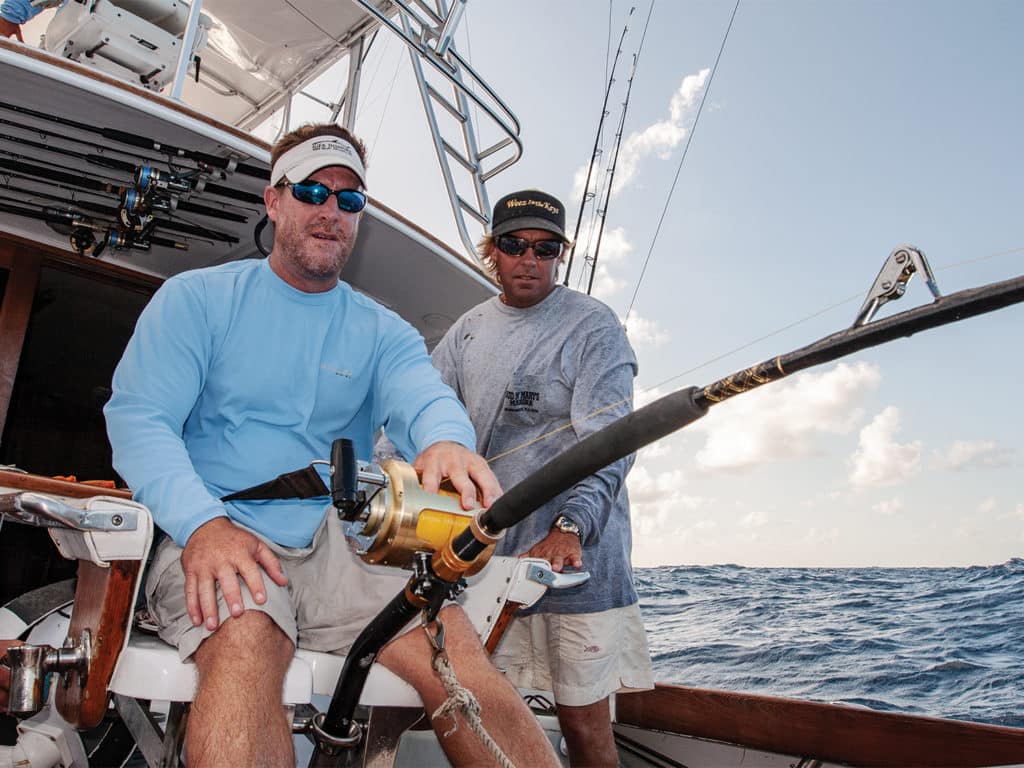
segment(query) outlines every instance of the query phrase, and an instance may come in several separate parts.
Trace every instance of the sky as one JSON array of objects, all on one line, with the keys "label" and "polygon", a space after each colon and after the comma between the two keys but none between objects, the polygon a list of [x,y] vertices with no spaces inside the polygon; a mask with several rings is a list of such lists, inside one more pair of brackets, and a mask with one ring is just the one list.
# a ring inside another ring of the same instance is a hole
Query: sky
[{"label": "sky", "polygon": [[[1024,231],[1021,204],[1024,47],[1024,4],[1013,2],[862,2],[741,0],[726,39],[734,2],[637,2],[626,2],[470,0],[456,39],[457,48],[512,109],[522,123],[523,157],[488,183],[491,201],[517,188],[540,187],[565,200],[574,227],[617,41],[629,22],[608,104],[601,157],[594,173],[603,195],[634,56],[638,53],[592,293],[623,317],[638,357],[637,406],[685,385],[700,386],[850,326],[887,255],[907,243],[924,251],[944,294],[1024,273]],[[1024,308],[1014,307],[849,356],[715,406],[703,420],[641,451],[627,482],[632,502],[635,565],[738,563],[749,567],[960,566],[995,564],[1024,555],[1024,441],[1017,392],[1022,376],[1019,336]],[[370,190],[376,197],[460,248],[406,55],[379,39],[365,65],[357,131],[370,146]],[[915,276],[903,298],[882,308],[879,318],[932,300],[922,280]],[[311,91],[335,99],[342,81],[334,71]],[[320,119],[324,114],[299,98],[292,119]]]}]

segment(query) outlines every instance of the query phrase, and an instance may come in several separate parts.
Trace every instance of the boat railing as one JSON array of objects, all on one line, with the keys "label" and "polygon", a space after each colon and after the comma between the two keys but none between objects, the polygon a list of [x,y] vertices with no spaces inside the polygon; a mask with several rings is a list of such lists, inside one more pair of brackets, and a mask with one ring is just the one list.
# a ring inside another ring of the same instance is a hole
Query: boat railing
[{"label": "boat railing", "polygon": [[[474,240],[469,231],[467,215],[484,228],[490,221],[490,206],[486,188],[487,181],[516,162],[522,155],[519,119],[497,94],[455,49],[453,37],[465,7],[466,0],[457,0],[449,7],[445,0],[437,0],[433,4],[420,0],[414,4],[399,0],[393,0],[394,18],[376,7],[370,0],[353,0],[394,34],[407,46],[424,107],[433,142],[461,241],[471,255],[475,252]],[[473,111],[488,118],[498,138],[481,148],[473,122]],[[445,139],[439,115],[447,115],[455,121],[462,139],[460,147]],[[444,79],[452,89],[451,99],[430,83],[423,62]],[[472,189],[471,200],[462,194],[455,174],[460,171]]]}]

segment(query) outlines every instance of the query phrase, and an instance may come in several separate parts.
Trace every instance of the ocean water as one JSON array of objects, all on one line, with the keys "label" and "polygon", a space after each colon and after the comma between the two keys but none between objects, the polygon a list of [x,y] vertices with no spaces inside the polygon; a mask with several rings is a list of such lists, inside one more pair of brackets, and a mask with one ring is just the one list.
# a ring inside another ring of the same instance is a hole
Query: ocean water
[{"label": "ocean water", "polygon": [[864,568],[860,569],[750,568],[732,565],[636,568],[637,584],[657,680],[693,686],[808,699],[1024,728],[1024,559],[1016,558],[1000,565],[963,568]]}]

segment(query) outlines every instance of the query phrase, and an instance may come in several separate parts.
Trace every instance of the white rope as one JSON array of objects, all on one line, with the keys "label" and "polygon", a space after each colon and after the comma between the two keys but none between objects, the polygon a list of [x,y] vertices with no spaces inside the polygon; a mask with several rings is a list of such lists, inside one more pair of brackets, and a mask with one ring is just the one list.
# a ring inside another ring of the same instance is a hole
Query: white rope
[{"label": "white rope", "polygon": [[435,652],[432,664],[448,694],[448,699],[432,714],[432,718],[449,717],[452,723],[451,729],[444,732],[443,736],[448,737],[457,731],[459,726],[457,713],[461,712],[472,731],[475,733],[501,768],[515,768],[515,766],[486,730],[480,718],[481,706],[473,693],[459,684],[445,652]]}]

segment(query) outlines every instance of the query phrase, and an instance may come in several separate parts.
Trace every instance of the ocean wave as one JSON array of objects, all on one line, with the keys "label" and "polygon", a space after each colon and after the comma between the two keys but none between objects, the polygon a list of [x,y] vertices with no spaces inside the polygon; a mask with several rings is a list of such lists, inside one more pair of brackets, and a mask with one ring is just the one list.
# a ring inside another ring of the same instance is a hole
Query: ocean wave
[{"label": "ocean wave", "polygon": [[965,568],[769,569],[728,565],[637,569],[637,582],[657,679],[694,686],[848,703],[852,705],[1021,727],[1024,723],[1024,610],[1024,558],[1014,558],[1000,565]]}]

